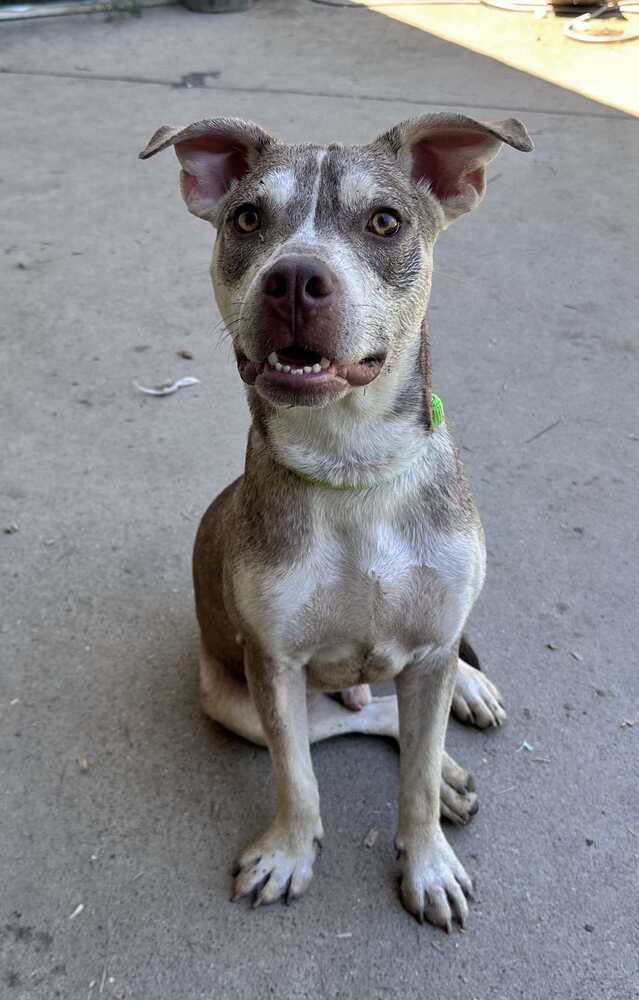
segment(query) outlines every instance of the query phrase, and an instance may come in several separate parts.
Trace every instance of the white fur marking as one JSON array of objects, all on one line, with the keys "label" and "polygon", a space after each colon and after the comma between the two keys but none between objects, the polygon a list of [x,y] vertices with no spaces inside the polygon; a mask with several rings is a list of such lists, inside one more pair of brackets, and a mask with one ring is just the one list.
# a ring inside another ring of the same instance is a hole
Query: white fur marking
[{"label": "white fur marking", "polygon": [[273,204],[276,209],[282,209],[295,198],[297,191],[297,183],[294,171],[290,168],[278,168],[266,174],[263,179],[264,192],[266,196]]},{"label": "white fur marking", "polygon": [[376,200],[384,198],[368,172],[357,170],[351,170],[341,177],[340,188],[340,201],[347,210],[354,211],[366,205],[373,207]]},{"label": "white fur marking", "polygon": [[[416,646],[405,648],[399,635],[386,635],[384,624],[362,611],[370,601],[382,596],[393,608],[410,607],[414,602],[416,581],[425,568],[430,569],[448,596],[440,616],[441,633],[453,641],[458,635],[482,583],[484,563],[481,539],[476,532],[441,533],[433,530],[413,540],[396,529],[412,500],[416,480],[427,480],[430,470],[427,457],[419,473],[415,473],[410,486],[400,483],[395,488],[367,494],[344,494],[327,490],[314,491],[310,519],[314,531],[303,556],[293,564],[258,572],[249,565],[239,568],[234,578],[234,592],[239,612],[259,637],[264,649],[278,662],[321,665],[350,660],[357,663],[363,646],[386,660],[391,675],[400,671],[406,662],[422,659],[433,651],[427,632]],[[302,630],[291,628],[291,622],[303,624],[316,596],[338,585],[343,596],[318,634],[309,643]]]},{"label": "white fur marking", "polygon": [[315,219],[320,191],[323,161],[327,155],[327,150],[323,149],[318,151],[317,156],[317,171],[311,195],[309,210],[301,225],[298,229],[290,238],[287,242],[302,242],[306,244],[311,244],[317,242],[317,233],[315,225]]}]

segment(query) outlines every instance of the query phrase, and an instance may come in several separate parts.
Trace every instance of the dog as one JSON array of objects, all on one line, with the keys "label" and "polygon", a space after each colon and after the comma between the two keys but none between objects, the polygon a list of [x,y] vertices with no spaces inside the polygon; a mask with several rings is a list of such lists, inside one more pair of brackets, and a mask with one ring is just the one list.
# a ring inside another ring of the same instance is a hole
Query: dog
[{"label": "dog", "polygon": [[[276,816],[265,834],[238,857],[233,899],[251,895],[255,905],[299,897],[310,883],[323,830],[309,744],[343,733],[379,734],[400,741],[400,778],[397,835],[401,901],[410,914],[450,931],[454,921],[465,926],[473,884],[442,833],[440,818],[465,825],[478,809],[473,778],[443,751],[449,713],[480,727],[498,725],[506,718],[498,689],[483,675],[462,630],[485,577],[485,548],[481,524],[439,401],[432,391],[426,313],[431,285],[433,248],[438,233],[481,201],[486,185],[486,167],[504,143],[523,152],[534,148],[524,125],[515,119],[488,123],[446,112],[402,122],[365,146],[286,145],[252,122],[229,118],[200,121],[184,128],[160,127],[139,156],[144,159],[172,146],[179,160],[181,193],[189,211],[217,228],[211,268],[215,296],[232,344],[252,416],[244,473],[218,496],[202,518],[195,544],[193,570],[197,614],[201,632],[200,677],[203,709],[217,723],[270,750],[277,794]],[[393,679],[397,696],[372,698],[369,685]]]}]

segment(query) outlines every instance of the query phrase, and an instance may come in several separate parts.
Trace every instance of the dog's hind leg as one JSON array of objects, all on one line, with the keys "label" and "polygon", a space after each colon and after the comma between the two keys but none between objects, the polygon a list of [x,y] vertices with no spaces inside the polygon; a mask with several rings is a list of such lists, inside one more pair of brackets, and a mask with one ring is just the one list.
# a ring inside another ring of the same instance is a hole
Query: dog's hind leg
[{"label": "dog's hind leg", "polygon": [[[259,716],[246,684],[241,678],[216,660],[202,647],[200,658],[200,684],[202,708],[213,720],[249,741],[262,746],[267,745]],[[314,743],[337,736],[351,733],[381,736],[398,740],[398,721],[397,700],[395,696],[377,697],[359,711],[351,711],[326,694],[310,693],[308,705],[309,742]],[[440,793],[441,816],[454,823],[464,825],[469,822],[477,811],[478,805],[473,777],[444,752]]]},{"label": "dog's hind leg", "polygon": [[[259,716],[244,679],[216,660],[202,646],[200,656],[200,687],[202,708],[213,720],[253,743],[266,746],[266,741]],[[309,693],[308,716],[310,742],[314,743],[339,735],[358,733],[398,738],[398,727],[396,701],[395,696],[373,699],[360,711],[349,710],[327,694]]]},{"label": "dog's hind leg", "polygon": [[249,693],[248,686],[241,676],[210,655],[202,643],[200,651],[200,699],[202,709],[211,719],[250,742],[263,746],[267,745],[259,715]]}]

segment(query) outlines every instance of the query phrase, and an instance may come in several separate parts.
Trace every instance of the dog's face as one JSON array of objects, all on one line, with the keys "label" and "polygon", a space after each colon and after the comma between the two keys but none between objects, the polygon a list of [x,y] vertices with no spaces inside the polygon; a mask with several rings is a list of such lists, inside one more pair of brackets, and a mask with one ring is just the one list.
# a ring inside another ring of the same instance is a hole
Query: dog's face
[{"label": "dog's face", "polygon": [[374,380],[389,356],[401,349],[402,338],[414,324],[414,317],[424,314],[430,286],[431,249],[438,227],[436,213],[407,177],[395,169],[392,157],[372,150],[276,146],[265,153],[257,168],[242,178],[225,199],[218,217],[218,232],[212,266],[212,276],[220,311],[233,335],[241,376],[274,403],[325,403]]},{"label": "dog's face", "polygon": [[360,147],[290,146],[279,142],[253,124],[228,118],[198,123],[185,129],[160,129],[140,156],[147,157],[172,144],[182,164],[181,191],[189,209],[218,228],[211,269],[217,303],[232,337],[241,377],[273,405],[325,405],[375,380],[403,351],[422,323],[430,291],[433,245],[439,230],[480,201],[485,187],[485,166],[505,142],[524,151],[533,147],[524,127],[514,120],[487,125],[456,115],[433,115],[399,125],[369,145]]}]

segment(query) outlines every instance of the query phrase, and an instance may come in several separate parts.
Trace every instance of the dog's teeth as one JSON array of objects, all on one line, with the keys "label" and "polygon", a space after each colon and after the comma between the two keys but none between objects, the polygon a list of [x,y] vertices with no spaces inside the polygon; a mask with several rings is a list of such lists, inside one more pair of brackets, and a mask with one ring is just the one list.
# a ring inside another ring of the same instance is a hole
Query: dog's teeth
[{"label": "dog's teeth", "polygon": [[322,370],[320,364],[316,363],[317,364],[314,364],[310,370],[314,373],[318,373]]},{"label": "dog's teeth", "polygon": [[278,362],[276,361],[277,362],[273,363],[273,367],[278,371],[282,371],[283,366]]},{"label": "dog's teeth", "polygon": [[320,368],[324,370],[328,369],[330,366],[330,362],[328,358],[322,357],[320,363]]},{"label": "dog's teeth", "polygon": [[272,352],[268,357],[268,361],[271,366],[276,367],[276,366],[278,362],[278,358],[276,352]]},{"label": "dog's teeth", "polygon": [[304,366],[304,373],[307,374],[311,373],[312,369],[312,367],[310,366]]},{"label": "dog's teeth", "polygon": [[292,368],[291,371],[292,374],[301,374],[303,373],[303,369],[297,368]]},{"label": "dog's teeth", "polygon": [[290,366],[286,365],[282,365],[282,371],[286,373],[292,372]]}]

